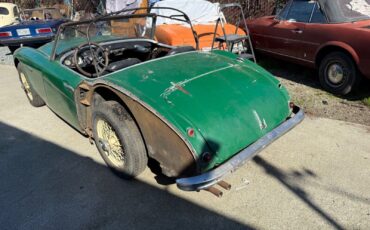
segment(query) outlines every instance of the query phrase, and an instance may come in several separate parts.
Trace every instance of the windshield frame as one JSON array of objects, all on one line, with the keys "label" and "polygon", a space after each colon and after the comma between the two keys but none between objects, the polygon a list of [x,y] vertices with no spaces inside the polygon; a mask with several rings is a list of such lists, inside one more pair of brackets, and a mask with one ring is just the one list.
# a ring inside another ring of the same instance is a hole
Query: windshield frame
[{"label": "windshield frame", "polygon": [[[61,24],[55,37],[53,46],[50,57],[50,60],[54,61],[57,57],[56,53],[58,42],[60,39],[60,37],[65,28],[79,25],[88,24],[87,33],[86,39],[88,44],[91,45],[92,41],[91,43],[89,32],[91,26],[97,22],[102,21],[118,20],[136,18],[152,17],[152,28],[149,40],[154,40],[155,33],[156,29],[156,22],[158,17],[166,18],[183,22],[189,24],[191,30],[196,44],[196,49],[199,49],[199,39],[197,34],[193,26],[189,17],[185,13],[180,10],[174,8],[168,7],[140,7],[136,8],[124,9],[120,11],[114,12],[91,19],[74,22],[69,22]],[[170,16],[159,14],[149,12],[153,9],[163,9],[172,10],[178,13]],[[136,11],[146,11],[146,13],[131,14]],[[126,15],[123,13],[132,13]],[[177,18],[179,17],[183,17],[185,19]],[[141,37],[136,39],[142,39]],[[58,54],[59,57],[62,54]]]},{"label": "windshield frame", "polygon": [[[343,16],[345,15],[339,16],[338,17],[339,13],[335,10],[338,6],[338,2],[334,2],[331,0],[311,0],[311,1],[315,1],[319,6],[326,19],[327,20],[325,24],[335,24],[353,22],[361,21],[366,20],[370,20],[370,15],[365,15],[361,17],[351,18]],[[300,1],[298,0],[289,0],[281,10],[278,14],[275,15],[275,19],[278,20],[288,20],[286,17],[289,13],[294,1]],[[329,13],[334,10],[335,13]],[[306,1],[310,1],[310,0],[306,0]],[[340,0],[336,0],[334,1],[338,1]]]}]

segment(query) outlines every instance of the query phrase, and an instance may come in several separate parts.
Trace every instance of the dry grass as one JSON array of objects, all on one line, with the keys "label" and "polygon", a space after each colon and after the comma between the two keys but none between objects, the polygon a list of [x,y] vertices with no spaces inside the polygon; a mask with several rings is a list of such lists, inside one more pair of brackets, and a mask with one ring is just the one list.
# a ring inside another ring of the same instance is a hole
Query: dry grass
[{"label": "dry grass", "polygon": [[364,83],[359,91],[346,97],[337,97],[321,89],[318,79],[317,72],[314,70],[286,62],[266,57],[258,57],[259,64],[276,76],[286,87],[290,93],[293,101],[298,105],[305,109],[306,113],[316,116],[362,124],[370,126],[370,84],[367,82]]}]

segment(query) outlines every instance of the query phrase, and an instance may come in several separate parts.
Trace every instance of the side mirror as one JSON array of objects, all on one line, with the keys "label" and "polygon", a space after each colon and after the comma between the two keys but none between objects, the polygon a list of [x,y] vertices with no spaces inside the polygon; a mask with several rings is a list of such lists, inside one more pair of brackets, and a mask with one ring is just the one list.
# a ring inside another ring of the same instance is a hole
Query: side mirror
[{"label": "side mirror", "polygon": [[279,24],[281,22],[280,19],[279,19],[275,17],[275,18],[272,19],[273,25]]}]

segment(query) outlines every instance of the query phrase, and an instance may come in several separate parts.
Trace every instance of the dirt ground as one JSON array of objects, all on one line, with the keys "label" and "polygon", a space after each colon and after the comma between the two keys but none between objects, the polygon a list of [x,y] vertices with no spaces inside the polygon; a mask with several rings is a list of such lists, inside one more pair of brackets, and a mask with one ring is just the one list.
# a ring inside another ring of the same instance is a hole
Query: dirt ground
[{"label": "dirt ground", "polygon": [[370,126],[370,82],[365,80],[363,82],[359,91],[351,95],[344,97],[335,96],[323,90],[320,86],[317,71],[283,61],[264,56],[258,58],[258,63],[279,78],[283,84],[287,87],[294,102],[305,109],[306,113],[314,116],[346,121]]}]

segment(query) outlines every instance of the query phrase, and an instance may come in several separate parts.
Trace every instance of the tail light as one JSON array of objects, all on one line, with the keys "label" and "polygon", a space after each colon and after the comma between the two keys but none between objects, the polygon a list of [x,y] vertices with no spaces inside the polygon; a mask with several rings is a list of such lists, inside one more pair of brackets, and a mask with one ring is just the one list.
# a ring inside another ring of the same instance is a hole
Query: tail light
[{"label": "tail light", "polygon": [[0,37],[11,37],[12,35],[12,33],[10,32],[0,32]]},{"label": "tail light", "polygon": [[188,128],[187,131],[188,136],[190,137],[194,137],[195,133],[193,128]]},{"label": "tail light", "polygon": [[50,28],[38,28],[40,29],[36,29],[36,33],[38,34],[47,33],[51,33],[52,31],[52,29]]}]

